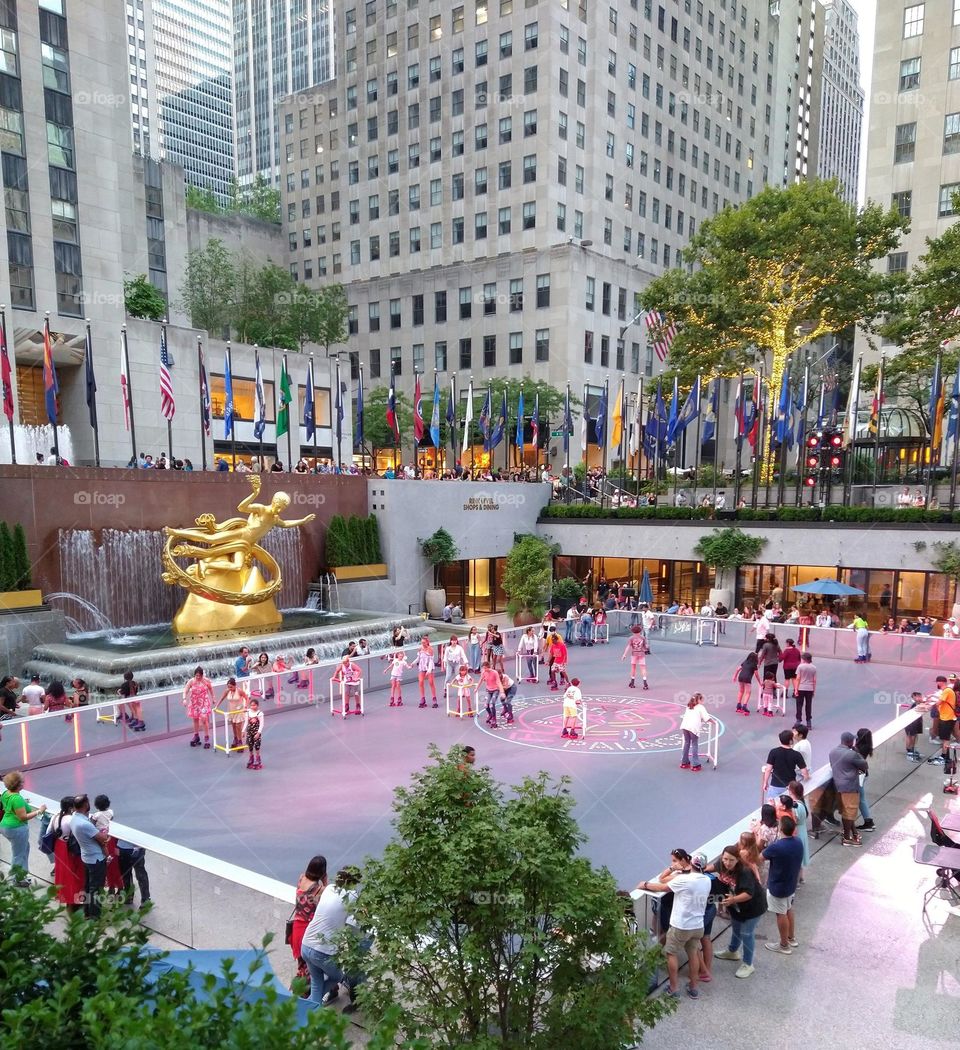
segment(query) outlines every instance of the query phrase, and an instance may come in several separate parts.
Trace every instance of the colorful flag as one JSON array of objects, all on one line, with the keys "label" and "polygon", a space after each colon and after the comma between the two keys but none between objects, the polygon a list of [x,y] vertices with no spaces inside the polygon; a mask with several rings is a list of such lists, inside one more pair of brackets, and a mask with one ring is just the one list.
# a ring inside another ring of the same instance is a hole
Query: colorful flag
[{"label": "colorful flag", "polygon": [[651,311],[646,314],[645,321],[648,337],[660,361],[664,363],[677,332],[676,326],[665,318],[663,314],[657,311]]},{"label": "colorful flag", "polygon": [[[340,365],[339,357],[337,357],[336,364],[336,383],[337,389],[336,406],[336,435],[338,455],[338,461],[342,442],[342,426],[345,415],[343,393],[343,384],[341,380]],[[313,382],[313,361],[311,357],[310,368],[310,373],[311,385]]]},{"label": "colorful flag", "polygon": [[[312,357],[309,361],[304,396],[304,423],[307,441],[313,441],[316,431],[315,393],[314,372],[314,365]],[[339,403],[339,391],[338,393],[338,405]]]},{"label": "colorful flag", "polygon": [[440,394],[437,374],[435,372],[435,379],[430,427],[430,437],[435,450],[439,451],[441,443],[440,438]]},{"label": "colorful flag", "polygon": [[524,400],[522,388],[519,394],[517,414],[517,427],[515,444],[519,451],[519,458],[522,463],[524,448]]},{"label": "colorful flag", "polygon": [[624,381],[622,376],[613,408],[612,416],[611,435],[611,448],[616,449],[620,449],[623,439],[623,415]]},{"label": "colorful flag", "polygon": [[276,429],[276,437],[278,438],[288,433],[290,429],[290,405],[292,401],[292,394],[290,377],[286,367],[286,355],[284,355],[281,367],[280,386],[280,406],[277,412]]},{"label": "colorful flag", "polygon": [[491,402],[492,396],[492,389],[488,386],[486,397],[478,420],[478,424],[483,440],[484,451],[490,451],[491,418],[492,406]]},{"label": "colorful flag", "polygon": [[231,356],[230,350],[225,350],[224,378],[225,397],[224,406],[224,438],[230,438],[234,433],[234,424],[235,412],[232,382]]},{"label": "colorful flag", "polygon": [[950,398],[947,432],[947,440],[954,440],[957,434],[958,424],[958,420],[960,420],[960,362],[958,362],[958,369],[954,380],[953,389]]},{"label": "colorful flag", "polygon": [[641,446],[643,427],[642,423],[643,397],[643,378],[638,379],[638,388],[636,402],[635,411],[631,420],[629,431],[629,441],[628,445],[630,454],[635,455],[638,453]]},{"label": "colorful flag", "polygon": [[777,443],[781,445],[786,444],[791,426],[790,370],[786,367],[783,372],[777,410],[775,435]]},{"label": "colorful flag", "polygon": [[457,437],[456,428],[457,424],[456,415],[456,406],[455,379],[451,375],[450,382],[450,387],[448,395],[448,402],[445,415],[452,449],[455,455],[457,444]]},{"label": "colorful flag", "polygon": [[666,441],[668,445],[673,444],[676,439],[679,415],[678,406],[679,399],[678,378],[675,374],[673,382],[673,390],[666,430]]},{"label": "colorful flag", "polygon": [[936,430],[936,420],[938,404],[942,401],[942,353],[938,352],[932,377],[928,408],[928,430],[932,439]]},{"label": "colorful flag", "polygon": [[255,384],[256,418],[254,424],[254,435],[257,440],[262,440],[265,430],[266,422],[265,392],[259,355],[259,351],[255,349]]},{"label": "colorful flag", "polygon": [[717,423],[719,411],[720,379],[716,378],[711,383],[707,401],[707,408],[701,433],[701,444],[715,439]]},{"label": "colorful flag", "polygon": [[170,371],[172,362],[168,349],[166,333],[166,325],[160,325],[160,359],[159,382],[161,415],[170,422],[174,419],[176,408]]},{"label": "colorful flag", "polygon": [[211,428],[211,405],[210,392],[202,346],[198,339],[199,377],[199,387],[202,425],[205,436],[210,436]]},{"label": "colorful flag", "polygon": [[585,387],[584,394],[581,421],[580,443],[582,453],[586,454],[588,441],[588,430],[589,420],[587,398],[587,392]]},{"label": "colorful flag", "polygon": [[395,446],[400,444],[400,431],[396,405],[395,382],[392,367],[391,369],[391,378],[386,409],[386,421],[392,433]]},{"label": "colorful flag", "polygon": [[125,425],[125,429],[129,432],[131,425],[131,391],[127,368],[126,333],[122,329],[120,345],[120,382]]},{"label": "colorful flag", "polygon": [[[879,432],[881,411],[885,401],[884,388],[884,362],[882,357],[878,368],[876,384],[868,423],[868,434],[875,438]],[[931,396],[930,403],[932,409],[935,405],[937,396],[936,389],[939,385],[939,357],[935,383],[931,387]],[[933,419],[933,414],[930,418],[930,431],[932,435]]]},{"label": "colorful flag", "polygon": [[[86,328],[85,343],[85,385],[90,425],[94,432],[98,430],[96,395],[97,389],[94,371],[91,330],[89,324]],[[2,333],[0,333],[0,340],[2,340]],[[5,357],[5,345],[3,349]]]},{"label": "colorful flag", "polygon": [[413,407],[413,427],[415,443],[418,447],[424,435],[424,422],[422,412],[422,394],[419,373],[415,378],[414,404]]},{"label": "colorful flag", "polygon": [[759,389],[759,375],[756,380],[756,391],[752,392],[748,391],[744,383],[743,375],[741,374],[738,385],[737,397],[735,405],[735,415],[737,422],[737,438],[741,443],[745,437],[753,447],[756,442],[759,420],[758,406],[754,396]]},{"label": "colorful flag", "polygon": [[675,430],[675,437],[679,437],[700,415],[701,407],[701,379],[698,375],[678,415]]},{"label": "colorful flag", "polygon": [[473,384],[471,378],[468,388],[463,428],[463,439],[461,455],[465,455],[472,442],[472,426],[474,417],[473,402]]},{"label": "colorful flag", "polygon": [[56,371],[53,359],[49,320],[45,318],[44,327],[44,337],[43,375],[46,409],[49,423],[56,428],[58,411],[57,400],[59,389]]},{"label": "colorful flag", "polygon": [[654,429],[653,433],[654,439],[661,453],[665,452],[668,422],[666,409],[662,391],[662,380],[658,380],[657,390],[654,408]]},{"label": "colorful flag", "polygon": [[862,354],[857,360],[852,379],[845,414],[845,446],[853,443],[857,436],[859,393],[860,395],[860,379],[862,368]]},{"label": "colorful flag", "polygon": [[539,392],[535,396],[535,402],[533,414],[531,418],[531,440],[535,450],[539,449],[539,445],[540,441],[539,436]]},{"label": "colorful flag", "polygon": [[571,410],[569,384],[566,390],[563,423],[563,444],[565,456],[569,453],[569,444],[570,438],[574,432],[574,427]]},{"label": "colorful flag", "polygon": [[597,414],[595,421],[595,437],[598,447],[603,448],[607,426],[608,418],[608,380],[602,388],[598,405]]},{"label": "colorful flag", "polygon": [[12,374],[8,351],[6,336],[6,322],[5,313],[0,316],[0,378],[2,378],[3,410],[8,422],[12,423],[14,416],[14,406]]},{"label": "colorful flag", "polygon": [[747,440],[756,454],[762,429],[764,425],[765,391],[762,373],[757,373],[752,393],[752,413],[749,417],[749,425],[746,435]]},{"label": "colorful flag", "polygon": [[505,434],[508,409],[507,404],[506,387],[504,387],[499,414],[494,422],[490,440],[490,451],[496,448],[503,439]]},{"label": "colorful flag", "polygon": [[354,448],[363,447],[364,415],[363,374],[362,367],[360,365],[356,401],[356,411],[354,441]]}]

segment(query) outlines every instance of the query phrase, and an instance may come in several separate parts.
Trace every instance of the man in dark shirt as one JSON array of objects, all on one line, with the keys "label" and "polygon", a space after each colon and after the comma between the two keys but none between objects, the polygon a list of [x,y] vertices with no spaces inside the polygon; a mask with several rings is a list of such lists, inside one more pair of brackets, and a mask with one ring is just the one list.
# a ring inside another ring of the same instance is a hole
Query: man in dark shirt
[{"label": "man in dark shirt", "polygon": [[774,633],[770,632],[766,636],[760,648],[760,661],[764,670],[763,676],[776,679],[778,666],[781,659],[781,648]]},{"label": "man in dark shirt", "polygon": [[16,689],[20,686],[18,680],[13,676],[6,675],[0,682],[0,722],[13,718],[16,714],[18,702]]},{"label": "man in dark shirt", "polygon": [[834,785],[838,798],[843,828],[843,845],[858,846],[862,843],[854,827],[859,810],[859,773],[868,771],[867,760],[854,749],[855,737],[851,732],[844,732],[841,736],[840,745],[828,753]]},{"label": "man in dark shirt", "polygon": [[795,835],[796,821],[786,814],[780,820],[779,825],[781,837],[767,846],[762,855],[769,863],[767,886],[768,910],[776,915],[779,938],[779,942],[769,942],[765,944],[766,950],[788,955],[799,945],[795,937],[794,899],[803,863],[803,844]]},{"label": "man in dark shirt", "polygon": [[787,729],[780,732],[779,737],[780,745],[769,752],[763,771],[763,790],[765,798],[775,800],[782,795],[791,781],[810,777],[803,755],[793,748],[793,732]]}]

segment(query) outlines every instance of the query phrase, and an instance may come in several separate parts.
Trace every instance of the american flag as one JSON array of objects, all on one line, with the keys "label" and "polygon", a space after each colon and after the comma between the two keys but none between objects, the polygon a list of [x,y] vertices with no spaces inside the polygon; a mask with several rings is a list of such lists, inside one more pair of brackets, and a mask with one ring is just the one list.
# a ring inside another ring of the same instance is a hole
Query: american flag
[{"label": "american flag", "polygon": [[160,347],[160,367],[159,380],[161,404],[161,412],[165,419],[172,421],[175,415],[175,401],[173,392],[172,381],[169,369],[173,365],[168,351],[165,326],[161,326]]},{"label": "american flag", "polygon": [[645,320],[648,336],[659,360],[664,363],[677,332],[676,326],[658,311],[651,311],[646,314]]}]

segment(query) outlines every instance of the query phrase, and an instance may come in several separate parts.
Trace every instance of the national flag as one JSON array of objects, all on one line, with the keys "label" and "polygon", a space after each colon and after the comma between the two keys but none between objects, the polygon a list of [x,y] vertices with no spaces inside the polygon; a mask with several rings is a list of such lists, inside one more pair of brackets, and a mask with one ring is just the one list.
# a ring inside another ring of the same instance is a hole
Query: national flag
[{"label": "national flag", "polygon": [[[307,441],[313,441],[316,431],[315,391],[314,372],[314,365],[312,357],[309,361],[304,396],[304,423]],[[339,403],[339,391],[338,393],[338,405]]]},{"label": "national flag", "polygon": [[439,451],[441,443],[440,440],[440,393],[437,375],[435,373],[435,379],[430,427],[430,437],[435,450]]},{"label": "national flag", "polygon": [[57,401],[59,389],[57,376],[53,358],[49,320],[45,318],[44,327],[44,334],[43,377],[47,417],[50,424],[56,428],[58,411]]},{"label": "national flag", "polygon": [[[755,445],[758,429],[758,405],[752,393],[747,390],[742,374],[738,384],[737,398],[735,404],[735,415],[737,422],[737,438],[741,443],[745,437],[753,447]],[[755,385],[759,390],[759,375]]]},{"label": "national flag", "polygon": [[665,404],[662,391],[662,380],[658,380],[656,396],[654,407],[653,438],[661,454],[665,452],[668,422]]},{"label": "national flag", "polygon": [[636,455],[639,451],[643,434],[643,422],[642,418],[643,404],[643,378],[638,379],[638,387],[635,410],[630,424],[628,446],[631,455]]},{"label": "national flag", "polygon": [[663,314],[657,311],[651,311],[646,314],[645,323],[649,340],[661,362],[665,361],[677,331],[676,326],[665,318]]},{"label": "national flag", "polygon": [[225,351],[224,380],[225,399],[224,404],[224,438],[229,438],[234,434],[234,428],[235,410],[232,383],[231,356],[229,350]]},{"label": "national flag", "polygon": [[504,437],[506,429],[507,413],[508,413],[507,404],[506,388],[504,386],[499,414],[494,423],[490,439],[490,451],[496,448]]},{"label": "national flag", "polygon": [[954,379],[953,389],[950,398],[947,432],[946,436],[948,440],[954,440],[958,432],[958,420],[960,420],[960,362],[958,362],[958,369]]},{"label": "national flag", "polygon": [[[94,370],[91,329],[87,324],[85,339],[85,386],[90,425],[93,430],[97,432],[98,426],[96,396],[97,388]],[[3,346],[3,353],[5,359],[5,346]],[[0,341],[2,341],[2,332],[0,332]]]},{"label": "national flag", "polygon": [[[340,369],[340,362],[338,357],[336,364],[336,383],[337,389],[336,406],[336,432],[337,446],[339,451],[342,440],[342,428],[345,412],[343,393],[343,384],[341,380]],[[313,381],[313,361],[311,358],[310,369],[311,384]]]},{"label": "national flag", "polygon": [[211,427],[211,405],[210,392],[202,346],[198,340],[199,376],[199,386],[202,427],[205,435],[210,437]]},{"label": "national flag", "polygon": [[524,448],[524,401],[523,392],[521,388],[518,399],[517,420],[517,426],[515,444],[519,451],[519,458],[522,463]]},{"label": "national flag", "polygon": [[598,447],[603,448],[607,426],[608,418],[608,386],[606,382],[601,391],[595,422],[595,437]]},{"label": "national flag", "polygon": [[746,436],[748,442],[755,453],[759,442],[761,431],[764,425],[764,409],[765,405],[764,398],[765,393],[762,373],[758,373],[755,378],[755,382],[752,394],[752,414],[749,418],[749,425]]},{"label": "national flag", "polygon": [[855,366],[845,412],[845,445],[851,445],[857,437],[858,409],[860,386],[860,379],[862,368],[862,354],[858,359]]},{"label": "national flag", "polygon": [[276,437],[278,438],[288,433],[290,429],[290,405],[292,401],[292,393],[290,377],[286,365],[286,356],[285,354],[281,364],[280,389],[280,406],[277,413],[276,428]]},{"label": "national flag", "polygon": [[456,424],[457,426],[456,413],[455,380],[451,375],[451,377],[445,416],[448,428],[452,451],[456,454]]},{"label": "national flag", "polygon": [[939,382],[939,393],[934,410],[933,423],[933,432],[931,440],[931,462],[938,462],[943,438],[943,421],[945,406],[945,383]]},{"label": "national flag", "polygon": [[[928,409],[928,430],[932,439],[936,430],[936,419],[938,406],[942,401],[942,353],[938,352],[935,361],[934,371],[931,381]],[[938,447],[934,443],[934,448]]]},{"label": "national flag", "polygon": [[786,444],[788,437],[788,432],[791,427],[791,415],[790,378],[789,369],[785,368],[783,372],[777,410],[775,435],[777,443],[781,445]]},{"label": "national flag", "polygon": [[131,425],[131,392],[127,367],[126,333],[121,330],[120,349],[120,382],[125,425],[125,429],[129,432]]},{"label": "national flag", "polygon": [[468,387],[467,400],[465,411],[463,429],[463,439],[461,455],[465,455],[472,442],[472,426],[474,417],[473,402],[473,385],[471,379]]},{"label": "national flag", "polygon": [[361,365],[359,373],[356,401],[356,415],[355,420],[354,443],[355,448],[363,448],[364,415],[363,374]]},{"label": "national flag", "polygon": [[265,431],[266,421],[265,393],[260,360],[258,350],[255,350],[255,386],[256,418],[254,424],[254,435],[257,440],[262,440]]},{"label": "national flag", "polygon": [[396,398],[394,377],[391,369],[391,381],[389,389],[386,410],[386,421],[392,433],[395,446],[400,444],[400,431],[396,405]]},{"label": "national flag", "polygon": [[701,433],[701,444],[715,439],[719,409],[719,401],[721,380],[717,378],[711,382],[707,402],[707,408]]},{"label": "national flag", "polygon": [[172,363],[168,349],[165,324],[160,327],[160,368],[159,372],[160,406],[163,417],[169,421],[174,420],[176,408],[170,369]]},{"label": "national flag", "polygon": [[618,449],[621,447],[623,439],[623,411],[624,389],[624,380],[622,376],[613,408],[612,416],[611,435],[611,448]]},{"label": "national flag", "polygon": [[[878,369],[875,391],[871,404],[871,409],[868,424],[868,433],[875,438],[879,432],[881,411],[885,401],[884,388],[884,363],[881,359]],[[931,407],[935,406],[936,396],[936,386],[932,384],[931,391]],[[930,418],[930,431],[932,435],[933,419],[933,414]],[[939,361],[938,363],[936,384],[939,385]]]},{"label": "national flag", "polygon": [[580,444],[582,453],[586,454],[588,441],[588,430],[589,420],[587,398],[587,393],[585,388],[582,410],[581,421]]},{"label": "national flag", "polygon": [[491,388],[488,386],[486,397],[478,420],[478,424],[483,440],[483,446],[485,451],[490,451],[491,418],[492,406],[491,401],[492,395]]},{"label": "national flag", "polygon": [[679,415],[678,408],[679,397],[678,378],[675,374],[673,382],[673,391],[667,424],[666,433],[666,441],[668,445],[673,444],[676,438]]},{"label": "national flag", "polygon": [[422,412],[422,393],[419,373],[415,379],[415,384],[413,414],[413,427],[415,443],[418,447],[422,440],[424,432],[424,422]]},{"label": "national flag", "polygon": [[531,425],[532,443],[535,450],[539,449],[539,428],[540,424],[539,417],[539,392],[535,397],[535,402],[533,414],[531,418]]},{"label": "national flag", "polygon": [[700,415],[701,409],[701,379],[698,375],[679,413],[676,424],[675,434],[678,438]]},{"label": "national flag", "polygon": [[8,351],[6,336],[6,319],[4,313],[0,317],[0,379],[2,377],[3,411],[9,423],[13,423],[14,413],[14,406],[12,374]]},{"label": "national flag", "polygon": [[802,383],[794,398],[793,406],[796,416],[796,422],[791,431],[789,443],[791,447],[795,439],[797,447],[797,460],[798,464],[803,451],[805,441],[806,417],[809,395],[809,364],[804,370]]},{"label": "national flag", "polygon": [[565,456],[569,453],[569,444],[570,438],[574,432],[570,401],[570,390],[567,386],[564,408],[563,427],[563,444]]}]

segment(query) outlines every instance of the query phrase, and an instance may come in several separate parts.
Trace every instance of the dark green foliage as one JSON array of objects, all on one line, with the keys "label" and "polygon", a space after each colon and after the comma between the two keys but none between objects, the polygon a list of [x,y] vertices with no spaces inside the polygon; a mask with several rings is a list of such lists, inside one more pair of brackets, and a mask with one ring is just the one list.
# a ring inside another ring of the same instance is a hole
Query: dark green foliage
[{"label": "dark green foliage", "polygon": [[375,516],[363,517],[354,515],[347,519],[340,515],[335,515],[331,520],[328,527],[326,539],[326,561],[329,566],[336,567],[374,564],[381,562],[381,554],[378,525]]},{"label": "dark green foliage", "polygon": [[156,321],[163,320],[167,315],[168,308],[166,300],[162,293],[151,284],[145,274],[139,274],[134,277],[129,277],[124,280],[124,288],[125,308],[128,316]]},{"label": "dark green foliage", "polygon": [[457,560],[459,556],[459,551],[450,533],[442,527],[425,540],[421,541],[421,549],[425,558],[434,569],[434,586],[438,588],[440,579],[440,571],[444,565]]},{"label": "dark green foliage", "polygon": [[11,591],[15,589],[15,568],[13,540],[8,524],[4,521],[0,521],[0,591]]},{"label": "dark green foliage", "polygon": [[569,602],[578,599],[583,593],[583,587],[582,583],[573,577],[564,577],[554,581],[551,590],[551,596],[553,600],[560,600]]},{"label": "dark green foliage", "polygon": [[24,590],[31,588],[31,566],[27,549],[25,531],[21,523],[17,523],[13,529],[12,545],[13,589]]}]

